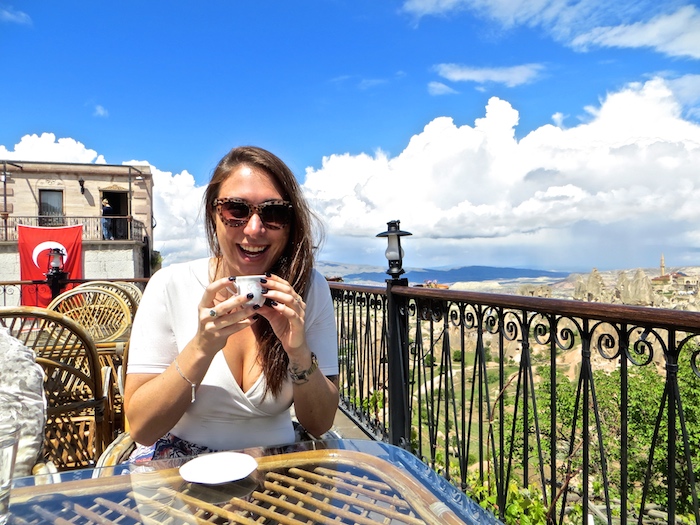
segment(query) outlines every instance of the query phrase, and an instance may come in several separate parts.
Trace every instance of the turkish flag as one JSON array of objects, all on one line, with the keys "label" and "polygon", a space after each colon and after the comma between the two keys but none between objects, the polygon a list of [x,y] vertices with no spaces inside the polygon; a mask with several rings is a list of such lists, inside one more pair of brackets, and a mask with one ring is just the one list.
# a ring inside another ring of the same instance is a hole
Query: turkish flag
[{"label": "turkish flag", "polygon": [[[46,273],[49,267],[49,249],[58,248],[64,252],[64,270],[68,275],[68,279],[82,279],[83,275],[82,254],[82,225],[66,227],[39,227],[18,225],[18,248],[20,259],[20,274],[21,280],[46,280]],[[47,307],[51,300],[51,292],[48,286],[37,286],[23,285],[21,305],[29,305]]]}]

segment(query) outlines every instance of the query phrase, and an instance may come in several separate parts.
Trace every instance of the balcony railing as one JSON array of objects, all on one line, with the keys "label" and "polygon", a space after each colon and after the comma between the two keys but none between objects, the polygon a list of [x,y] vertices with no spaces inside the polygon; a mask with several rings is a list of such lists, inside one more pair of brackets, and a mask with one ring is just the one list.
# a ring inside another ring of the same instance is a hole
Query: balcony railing
[{"label": "balcony railing", "polygon": [[[595,516],[595,523],[700,523],[697,483],[700,456],[700,313],[651,308],[400,286],[370,287],[331,283],[339,340],[341,409],[373,438],[401,445],[505,521],[513,522],[512,509],[539,504],[548,523],[588,523],[588,515]],[[21,293],[19,283],[0,283],[3,297]]]},{"label": "balcony railing", "polygon": [[339,336],[341,405],[370,436],[406,447],[449,480],[489,505],[503,521],[510,512],[514,490],[520,488],[518,504],[539,498],[549,523],[586,523],[591,514],[597,523],[672,523],[678,516],[700,524],[696,481],[700,462],[700,380],[699,363],[700,313],[552,299],[391,286],[386,289],[331,283]]},{"label": "balcony railing", "polygon": [[103,217],[87,216],[14,216],[10,215],[0,221],[0,240],[9,241],[16,241],[18,237],[17,225],[52,227],[83,225],[83,240],[104,240],[103,218],[111,222],[115,240],[131,240],[143,243],[147,234],[147,230],[143,222],[134,219],[127,216],[111,216],[107,218]]}]

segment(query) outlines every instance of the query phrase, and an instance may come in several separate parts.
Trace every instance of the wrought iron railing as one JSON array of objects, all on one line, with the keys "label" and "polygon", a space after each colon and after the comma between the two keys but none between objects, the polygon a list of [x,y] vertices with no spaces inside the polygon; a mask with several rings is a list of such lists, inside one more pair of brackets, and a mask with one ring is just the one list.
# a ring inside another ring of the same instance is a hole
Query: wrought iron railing
[{"label": "wrought iron railing", "polygon": [[105,240],[104,221],[111,221],[110,225],[112,229],[114,240],[132,240],[143,243],[147,235],[147,230],[143,222],[124,216],[97,217],[93,216],[15,216],[9,215],[0,219],[0,240],[9,241],[18,241],[17,225],[52,227],[83,225],[83,240]]},{"label": "wrought iron railing", "polygon": [[505,520],[514,487],[531,490],[540,497],[549,523],[586,523],[590,514],[598,523],[671,522],[680,517],[700,524],[696,481],[700,464],[700,380],[699,363],[700,313],[618,305],[399,286],[373,288],[331,283],[339,336],[341,401],[344,411],[371,436],[405,446],[456,485],[488,502],[499,517]]},{"label": "wrought iron railing", "polygon": [[[370,287],[330,283],[335,307],[339,341],[341,409],[372,437],[404,446],[446,478],[489,506],[503,520],[510,506],[524,503],[522,499],[512,502],[513,487],[532,490],[527,497],[541,501],[550,523],[587,523],[586,515],[596,516],[596,523],[669,523],[682,519],[699,524],[697,480],[700,457],[700,313],[684,311],[400,286]],[[39,282],[0,283],[1,299],[21,292],[21,285],[46,286]]]},{"label": "wrought iron railing", "polygon": [[[50,284],[48,281],[36,280],[25,280],[21,281],[0,281],[0,306],[17,306],[23,304],[22,299],[23,293],[29,293],[31,298],[36,298],[39,294],[46,295],[51,293]],[[144,289],[149,279],[147,278],[120,278],[116,279],[104,278],[99,281],[129,282],[136,284],[139,288]],[[62,289],[68,289],[87,282],[93,281],[95,279],[68,279],[62,282]]]}]

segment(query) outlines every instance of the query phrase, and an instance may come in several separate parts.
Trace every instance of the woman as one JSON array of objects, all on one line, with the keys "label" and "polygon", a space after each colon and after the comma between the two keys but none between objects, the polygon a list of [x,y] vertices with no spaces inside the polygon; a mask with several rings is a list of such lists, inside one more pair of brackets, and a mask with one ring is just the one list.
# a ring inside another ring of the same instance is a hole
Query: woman
[{"label": "woman", "polygon": [[[205,228],[213,257],[167,267],[153,275],[146,289],[133,324],[125,389],[125,409],[132,436],[137,443],[155,446],[154,458],[194,452],[286,444],[295,441],[289,409],[293,403],[297,419],[310,434],[320,436],[332,426],[338,402],[337,373],[337,342],[333,307],[326,279],[313,269],[312,215],[289,168],[272,153],[252,146],[232,149],[217,165],[204,196]],[[265,274],[261,280],[266,301],[262,307],[245,305],[249,297],[232,294],[236,275]]]}]

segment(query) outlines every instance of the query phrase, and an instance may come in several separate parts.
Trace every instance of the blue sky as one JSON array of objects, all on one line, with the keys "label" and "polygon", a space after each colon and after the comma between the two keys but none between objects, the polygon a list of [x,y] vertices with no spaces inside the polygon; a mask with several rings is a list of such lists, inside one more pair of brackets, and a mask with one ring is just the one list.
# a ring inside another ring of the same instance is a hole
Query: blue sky
[{"label": "blue sky", "polygon": [[382,265],[384,244],[373,236],[395,218],[414,235],[404,241],[406,266],[452,266],[477,264],[575,270],[656,267],[662,252],[669,266],[700,266],[700,128],[700,8],[695,1],[585,0],[566,3],[553,0],[408,0],[404,1],[334,0],[259,2],[234,0],[201,2],[0,2],[0,54],[5,78],[0,85],[0,159],[150,164],[155,174],[156,246],[170,263],[206,254],[198,217],[200,195],[216,162],[232,146],[251,143],[271,149],[292,167],[327,228],[321,260]]}]

